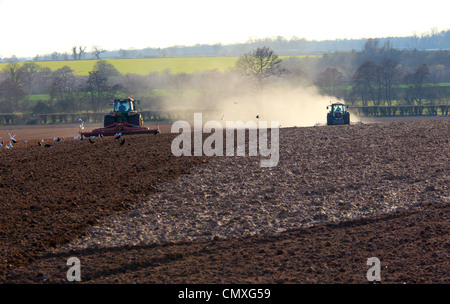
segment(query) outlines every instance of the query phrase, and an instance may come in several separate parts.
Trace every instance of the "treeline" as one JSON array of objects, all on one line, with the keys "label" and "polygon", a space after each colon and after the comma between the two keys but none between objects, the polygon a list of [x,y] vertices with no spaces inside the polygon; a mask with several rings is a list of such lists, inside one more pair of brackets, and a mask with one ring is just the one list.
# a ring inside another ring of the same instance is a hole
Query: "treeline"
[{"label": "treeline", "polygon": [[[295,37],[289,39],[280,36],[261,39],[251,39],[244,43],[226,44],[217,43],[215,44],[199,44],[191,46],[174,46],[162,48],[127,49],[111,50],[107,50],[95,45],[89,48],[83,45],[75,46],[66,52],[54,52],[50,54],[37,54],[31,58],[17,58],[15,55],[7,58],[0,58],[0,62],[41,61],[73,60],[90,59],[125,58],[154,58],[177,57],[226,56],[238,57],[249,51],[258,47],[265,46],[269,47],[281,56],[288,56],[301,55],[315,53],[322,53],[350,51],[360,51],[364,46],[367,39],[342,39],[318,41]],[[417,33],[411,36],[401,37],[391,37],[375,38],[381,45],[388,44],[400,50],[441,50],[450,49],[450,30],[438,31],[435,27],[428,32],[424,33]]]},{"label": "treeline", "polygon": [[[309,73],[319,72],[314,78],[316,84],[323,93],[341,98],[350,103],[361,103],[361,105],[388,105],[399,104],[414,105],[447,103],[450,97],[450,51],[446,50],[433,51],[401,50],[393,48],[388,44],[380,45],[377,39],[367,39],[362,52],[337,52],[325,55],[309,67],[304,64]],[[313,60],[308,60],[310,65]]]},{"label": "treeline", "polygon": [[[99,61],[90,73],[88,77],[80,77],[75,75],[75,71],[68,66],[62,68],[55,71],[40,66],[36,63],[32,62],[28,62],[23,64],[13,63],[8,63],[1,72],[0,93],[0,113],[31,113],[80,112],[84,110],[88,107],[92,110],[96,111],[100,111],[104,109],[104,104],[114,98],[121,86],[111,79],[119,74],[113,66],[103,61]],[[33,101],[32,96],[38,96],[43,94],[44,98]]]},{"label": "treeline", "polygon": [[[0,113],[19,113],[28,114],[101,112],[106,110],[113,99],[131,96],[142,101],[141,110],[156,111],[179,108],[212,108],[218,100],[231,96],[239,90],[244,90],[243,77],[237,69],[223,72],[216,71],[207,71],[190,74],[150,73],[148,75],[122,74],[113,66],[105,60],[98,60],[87,76],[78,76],[69,66],[53,71],[34,62],[19,63],[13,62],[6,65],[0,73]],[[448,104],[450,99],[450,50],[433,51],[401,50],[394,48],[388,43],[381,44],[378,39],[367,39],[361,51],[328,53],[322,56],[290,57],[282,59],[280,65],[284,74],[265,78],[263,85],[288,85],[294,87],[316,85],[322,94],[344,99],[348,103],[356,105],[411,105]]]},{"label": "treeline", "polygon": [[110,103],[117,98],[125,98],[130,96],[141,101],[140,110],[154,111],[167,110],[168,104],[186,107],[192,102],[200,103],[206,107],[214,102],[217,98],[232,94],[239,85],[238,76],[232,71],[226,72],[208,71],[191,74],[172,74],[168,71],[160,73],[150,73],[144,76],[135,74],[122,74],[111,64],[104,60],[98,60],[87,76],[79,76],[70,66],[65,66],[57,70],[53,71],[34,62],[7,64],[0,73],[0,114],[32,114],[102,112],[110,108]]}]

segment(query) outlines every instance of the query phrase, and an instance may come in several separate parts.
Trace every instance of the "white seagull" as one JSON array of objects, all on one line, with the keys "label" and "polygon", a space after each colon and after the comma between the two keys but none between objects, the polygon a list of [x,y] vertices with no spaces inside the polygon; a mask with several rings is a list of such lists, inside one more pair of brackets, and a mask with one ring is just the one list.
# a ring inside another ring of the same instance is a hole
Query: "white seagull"
[{"label": "white seagull", "polygon": [[12,134],[8,133],[11,140],[15,143],[17,142],[14,137],[17,135],[12,136],[10,135]]}]

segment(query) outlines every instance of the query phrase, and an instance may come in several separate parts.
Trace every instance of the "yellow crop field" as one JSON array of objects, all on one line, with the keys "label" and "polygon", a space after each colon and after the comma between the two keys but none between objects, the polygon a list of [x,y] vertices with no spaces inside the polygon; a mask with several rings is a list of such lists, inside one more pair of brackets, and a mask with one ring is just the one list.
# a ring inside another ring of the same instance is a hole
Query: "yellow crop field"
[{"label": "yellow crop field", "polygon": [[[146,58],[124,59],[104,59],[110,63],[122,74],[131,74],[146,75],[150,73],[167,71],[172,74],[177,74],[184,73],[189,74],[197,72],[216,70],[220,72],[226,71],[234,66],[239,57],[184,57],[180,58]],[[35,63],[43,67],[49,67],[53,72],[65,66],[69,66],[74,70],[76,75],[87,75],[92,70],[97,60],[71,60],[67,61],[43,61]],[[5,66],[9,63],[0,63],[0,72]],[[280,56],[281,60],[289,56]],[[306,57],[304,56],[294,56],[297,57]]]},{"label": "yellow crop field", "polygon": [[[170,73],[174,74],[185,73],[189,74],[191,73],[211,70],[224,71],[234,66],[237,57],[187,57],[183,58],[159,58],[137,59],[104,59],[113,65],[122,74],[130,74],[146,75],[153,72],[162,72],[166,70]],[[49,68],[54,71],[65,66],[71,67],[77,75],[88,75],[89,71],[92,71],[97,60],[71,60],[69,61],[49,61],[35,62],[40,66]],[[0,63],[0,71],[4,68],[7,63]]]}]

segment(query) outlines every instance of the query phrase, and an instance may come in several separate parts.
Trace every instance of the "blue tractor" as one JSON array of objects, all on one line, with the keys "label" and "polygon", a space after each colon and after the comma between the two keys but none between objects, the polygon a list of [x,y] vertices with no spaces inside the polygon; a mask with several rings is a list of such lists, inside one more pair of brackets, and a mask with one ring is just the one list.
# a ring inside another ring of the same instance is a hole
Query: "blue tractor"
[{"label": "blue tractor", "polygon": [[349,107],[347,106],[341,103],[334,103],[329,106],[327,106],[327,109],[331,108],[327,115],[327,125],[335,125],[350,124],[350,113],[345,109]]}]

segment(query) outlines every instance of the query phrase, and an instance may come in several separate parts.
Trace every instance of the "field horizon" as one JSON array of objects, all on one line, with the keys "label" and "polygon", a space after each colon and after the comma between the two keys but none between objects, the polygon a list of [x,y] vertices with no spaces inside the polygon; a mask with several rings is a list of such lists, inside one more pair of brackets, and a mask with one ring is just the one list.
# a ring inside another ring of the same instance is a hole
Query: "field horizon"
[{"label": "field horizon", "polygon": [[[97,62],[103,60],[111,64],[122,74],[130,74],[147,75],[151,73],[166,71],[171,74],[179,74],[183,73],[190,74],[197,72],[212,71],[216,71],[223,72],[232,68],[239,57],[236,56],[232,57],[221,56],[215,57],[203,57],[177,57],[155,58],[118,58],[96,59],[71,60],[57,61],[27,61],[33,62],[42,67],[47,67],[53,72],[65,66],[71,67],[77,76],[87,76]],[[279,56],[279,58],[317,56],[321,56],[317,54],[315,55],[289,56]],[[0,70],[4,69],[8,62],[0,62]],[[18,62],[19,66],[27,62]]]}]

